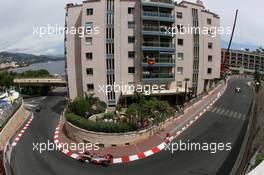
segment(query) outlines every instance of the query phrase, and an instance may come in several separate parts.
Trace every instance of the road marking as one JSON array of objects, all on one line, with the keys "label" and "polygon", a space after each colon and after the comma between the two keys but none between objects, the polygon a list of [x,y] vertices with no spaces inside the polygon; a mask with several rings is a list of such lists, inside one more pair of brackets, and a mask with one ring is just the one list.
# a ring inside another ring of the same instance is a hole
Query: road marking
[{"label": "road marking", "polygon": [[152,150],[147,150],[149,151],[144,152],[144,155],[147,157],[154,154]]},{"label": "road marking", "polygon": [[236,117],[239,119],[241,119],[242,115],[242,113],[238,113],[240,114]]},{"label": "road marking", "polygon": [[229,117],[232,117],[234,112],[235,111],[231,111],[229,114]]},{"label": "road marking", "polygon": [[224,115],[228,115],[228,114],[230,110],[227,109],[225,113],[224,114]]},{"label": "road marking", "polygon": [[130,161],[134,161],[139,159],[138,155],[131,155],[133,156],[129,156]]},{"label": "road marking", "polygon": [[210,112],[215,112],[216,109],[217,111],[217,107],[214,107],[212,111]]},{"label": "road marking", "polygon": [[222,114],[227,110],[223,109],[222,110],[220,113],[220,115],[224,115]]},{"label": "road marking", "polygon": [[32,114],[30,118],[26,124],[18,134],[14,140],[13,139],[12,145],[13,147],[16,146],[19,141],[29,126],[32,121],[34,117],[33,114]]},{"label": "road marking", "polygon": [[234,112],[233,118],[237,118],[235,117],[239,114],[236,112]]},{"label": "road marking", "polygon": [[217,114],[221,111],[221,108],[217,108],[219,109],[214,113],[218,113]]},{"label": "road marking", "polygon": [[246,116],[247,115],[243,114],[242,119],[244,122],[246,120]]}]

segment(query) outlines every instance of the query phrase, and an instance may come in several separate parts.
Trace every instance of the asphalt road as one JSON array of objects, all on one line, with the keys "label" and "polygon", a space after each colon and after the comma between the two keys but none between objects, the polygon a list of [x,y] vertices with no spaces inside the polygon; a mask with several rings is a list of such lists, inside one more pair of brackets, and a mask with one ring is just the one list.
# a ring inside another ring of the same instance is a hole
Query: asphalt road
[{"label": "asphalt road", "polygon": [[[33,143],[42,142],[46,143],[48,140],[53,141],[53,134],[59,118],[59,114],[63,108],[63,96],[49,96],[41,103],[42,109],[41,113],[36,113],[33,121],[28,129],[18,144],[13,150],[11,160],[11,167],[14,175],[71,175],[75,174],[82,175],[103,175],[107,174],[112,175],[158,175],[162,174],[169,175],[211,175],[218,174],[223,175],[228,174],[232,167],[242,142],[244,133],[243,129],[247,125],[249,108],[253,97],[250,89],[246,84],[247,80],[231,80],[226,91],[223,95],[208,112],[207,112],[194,124],[173,142],[178,143],[181,139],[183,142],[204,143],[232,143],[233,148],[232,152],[228,151],[219,151],[213,154],[208,151],[178,151],[173,154],[169,151],[163,151],[151,157],[126,164],[112,165],[108,167],[104,167],[91,164],[82,164],[67,157],[62,153],[58,151],[48,151],[41,154],[36,151],[32,151],[33,147]],[[238,86],[242,89],[242,93],[235,93],[233,89]],[[224,164],[227,160],[228,164]]]}]

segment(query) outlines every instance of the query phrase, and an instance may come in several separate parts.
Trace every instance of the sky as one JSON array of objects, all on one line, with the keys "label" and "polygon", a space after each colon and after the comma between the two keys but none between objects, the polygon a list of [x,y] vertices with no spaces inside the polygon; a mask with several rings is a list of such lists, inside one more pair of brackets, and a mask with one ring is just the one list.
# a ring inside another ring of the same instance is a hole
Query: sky
[{"label": "sky", "polygon": [[[5,0],[1,0],[0,13],[0,51],[18,52],[35,54],[62,55],[63,53],[63,35],[59,34],[51,35],[46,35],[42,37],[33,34],[34,28],[43,26],[52,25],[64,26],[65,14],[65,4],[70,3],[81,3],[83,0]],[[263,36],[264,26],[264,19],[262,16],[264,1],[258,0],[252,0],[248,1],[242,0],[203,0],[204,6],[211,11],[218,14],[221,18],[221,26],[225,27],[232,26],[236,9],[239,9],[239,15],[237,23],[237,27],[233,42],[234,42],[233,47],[238,48],[245,47],[254,48],[257,46],[264,46],[264,40]],[[222,46],[225,47],[230,36],[222,36]],[[196,0],[188,0],[192,2]]]}]

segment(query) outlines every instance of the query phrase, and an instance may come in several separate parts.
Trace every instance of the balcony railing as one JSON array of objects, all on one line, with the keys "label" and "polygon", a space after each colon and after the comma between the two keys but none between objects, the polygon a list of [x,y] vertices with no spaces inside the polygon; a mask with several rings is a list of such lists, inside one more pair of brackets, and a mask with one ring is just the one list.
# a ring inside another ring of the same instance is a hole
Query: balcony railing
[{"label": "balcony railing", "polygon": [[166,42],[145,42],[144,41],[143,46],[148,47],[164,47],[171,48],[175,48],[175,44],[174,43]]},{"label": "balcony railing", "polygon": [[174,74],[172,73],[143,73],[143,79],[154,79],[169,78],[174,78]]},{"label": "balcony railing", "polygon": [[[164,63],[175,63],[175,59],[173,58],[167,58],[161,57],[159,58],[151,58],[154,60],[155,64]],[[148,63],[148,62],[150,58],[144,58],[143,61],[143,63]]]},{"label": "balcony railing", "polygon": [[172,27],[170,26],[152,26],[144,25],[143,27],[143,31],[150,31],[163,32],[167,32],[166,28],[170,29]]},{"label": "balcony railing", "polygon": [[148,11],[144,11],[143,14],[143,16],[148,17],[156,17],[161,18],[174,19],[174,15],[173,15],[169,13],[163,13]]}]

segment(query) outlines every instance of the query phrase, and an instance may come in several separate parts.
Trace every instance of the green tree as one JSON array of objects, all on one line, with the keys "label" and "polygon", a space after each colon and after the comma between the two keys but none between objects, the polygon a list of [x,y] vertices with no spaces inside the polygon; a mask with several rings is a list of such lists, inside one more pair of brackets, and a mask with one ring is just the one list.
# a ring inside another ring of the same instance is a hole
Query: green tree
[{"label": "green tree", "polygon": [[70,105],[70,110],[74,113],[83,117],[87,118],[91,115],[90,113],[92,110],[92,108],[88,101],[85,98],[81,97],[77,97]]}]

